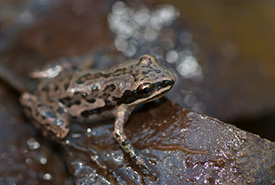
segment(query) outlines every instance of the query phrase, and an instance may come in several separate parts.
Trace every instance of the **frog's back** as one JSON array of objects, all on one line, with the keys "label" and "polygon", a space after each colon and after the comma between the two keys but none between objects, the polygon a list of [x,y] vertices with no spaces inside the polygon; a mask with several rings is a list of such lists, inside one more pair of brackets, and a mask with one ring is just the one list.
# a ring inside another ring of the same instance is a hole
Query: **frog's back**
[{"label": "frog's back", "polygon": [[53,78],[41,79],[36,89],[35,94],[37,94],[46,98],[51,98],[58,99],[63,98],[69,96],[73,96],[74,94],[74,89],[78,88],[82,84],[87,81],[86,77],[89,73],[90,80],[89,78],[89,82],[96,83],[102,79],[102,75],[99,70],[88,70],[86,71],[79,71],[72,73],[61,74]]},{"label": "frog's back", "polygon": [[112,72],[105,71],[91,70],[83,71],[72,74],[73,75],[60,76],[50,79],[43,80],[39,85],[36,91],[36,93],[46,101],[55,101],[61,103],[62,105],[67,111],[71,116],[76,118],[80,121],[87,120],[97,120],[97,118],[112,117],[113,115],[113,111],[117,105],[118,101],[123,95],[124,89],[120,87],[123,83],[123,87],[130,86],[133,79],[130,74],[124,74],[116,75]]}]

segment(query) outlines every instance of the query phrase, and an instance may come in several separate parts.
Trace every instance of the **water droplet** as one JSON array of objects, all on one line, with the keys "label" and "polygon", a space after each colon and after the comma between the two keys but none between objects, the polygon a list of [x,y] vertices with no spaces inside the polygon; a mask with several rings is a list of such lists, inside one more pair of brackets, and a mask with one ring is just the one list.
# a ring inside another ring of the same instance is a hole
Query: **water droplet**
[{"label": "water droplet", "polygon": [[46,164],[47,163],[47,159],[43,157],[41,158],[40,159],[40,163],[42,164]]},{"label": "water droplet", "polygon": [[7,159],[9,156],[10,155],[6,152],[3,152],[1,155],[2,159]]},{"label": "water droplet", "polygon": [[78,168],[83,168],[83,166],[84,166],[82,162],[79,162],[78,164]]},{"label": "water droplet", "polygon": [[32,164],[32,159],[28,158],[25,160],[26,165],[27,164],[28,165]]},{"label": "water droplet", "polygon": [[92,129],[91,128],[87,128],[87,132],[90,133],[91,133]]},{"label": "water droplet", "polygon": [[73,133],[75,134],[72,134],[72,138],[76,139],[81,138],[81,134],[77,133]]},{"label": "water droplet", "polygon": [[39,148],[40,147],[40,143],[35,140],[34,138],[30,138],[27,142],[29,149],[34,150]]},{"label": "water droplet", "polygon": [[50,173],[46,173],[45,175],[44,173],[43,179],[46,180],[52,180],[53,178],[51,174]]}]

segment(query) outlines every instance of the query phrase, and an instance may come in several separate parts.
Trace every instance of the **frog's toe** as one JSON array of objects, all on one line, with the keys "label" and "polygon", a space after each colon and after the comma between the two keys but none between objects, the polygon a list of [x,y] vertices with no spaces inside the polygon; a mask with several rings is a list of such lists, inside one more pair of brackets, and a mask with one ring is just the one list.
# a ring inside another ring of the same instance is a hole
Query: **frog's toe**
[{"label": "frog's toe", "polygon": [[152,180],[157,180],[157,176],[156,175],[153,171],[149,169],[147,165],[143,164],[139,165],[138,165],[143,175],[144,175]]}]

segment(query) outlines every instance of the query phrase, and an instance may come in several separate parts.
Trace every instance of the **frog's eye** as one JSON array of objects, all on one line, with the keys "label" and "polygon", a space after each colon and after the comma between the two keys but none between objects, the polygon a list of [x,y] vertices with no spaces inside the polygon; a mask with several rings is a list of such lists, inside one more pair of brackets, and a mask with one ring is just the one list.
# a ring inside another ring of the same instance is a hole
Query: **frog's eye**
[{"label": "frog's eye", "polygon": [[137,89],[137,94],[141,96],[148,96],[152,94],[154,89],[153,85],[150,83],[144,83],[140,85],[139,85]]}]

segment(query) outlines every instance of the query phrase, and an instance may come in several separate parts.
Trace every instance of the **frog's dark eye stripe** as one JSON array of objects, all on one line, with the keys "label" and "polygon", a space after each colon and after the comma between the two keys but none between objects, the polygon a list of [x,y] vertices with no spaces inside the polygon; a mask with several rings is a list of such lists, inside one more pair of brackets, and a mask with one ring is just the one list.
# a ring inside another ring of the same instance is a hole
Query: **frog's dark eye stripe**
[{"label": "frog's dark eye stripe", "polygon": [[163,81],[162,81],[155,83],[155,85],[158,89],[156,90],[158,90],[165,87],[170,86],[171,86],[175,83],[173,82],[175,81],[165,80]]}]

